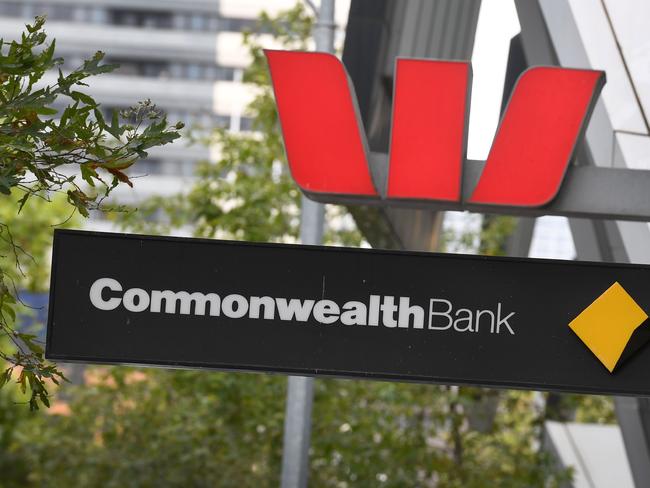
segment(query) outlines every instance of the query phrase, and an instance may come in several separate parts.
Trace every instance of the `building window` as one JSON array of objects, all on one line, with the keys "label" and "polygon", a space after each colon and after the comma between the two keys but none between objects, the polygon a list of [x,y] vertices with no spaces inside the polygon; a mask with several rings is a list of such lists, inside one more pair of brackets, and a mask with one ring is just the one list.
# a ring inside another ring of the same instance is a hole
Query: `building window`
[{"label": "building window", "polygon": [[165,78],[170,76],[170,71],[168,63],[162,62],[151,61],[147,61],[139,64],[140,69],[139,74],[146,77],[152,77]]},{"label": "building window", "polygon": [[221,22],[217,15],[210,14],[203,12],[188,13],[165,11],[149,11],[130,9],[114,9],[110,11],[110,23],[117,25],[162,29],[170,29],[200,31],[208,31],[215,32],[220,28]]},{"label": "building window", "polygon": [[105,63],[112,64],[118,64],[121,66],[113,73],[122,75],[147,77],[154,78],[167,78],[216,81],[232,81],[236,79],[235,75],[238,70],[232,67],[218,66],[213,64],[201,63],[166,62],[162,61],[129,59],[117,57],[107,57]]},{"label": "building window", "polygon": [[88,15],[91,22],[95,23],[104,24],[108,23],[108,16],[107,11],[103,8],[91,8]]},{"label": "building window", "polygon": [[132,76],[137,76],[159,78],[166,78],[171,76],[170,64],[163,61],[141,60],[126,59],[115,57],[106,58],[106,64],[117,64],[120,66],[113,73],[118,74]]},{"label": "building window", "polygon": [[73,20],[74,12],[74,7],[70,5],[65,5],[35,4],[36,15],[43,15],[47,16],[48,20],[59,20],[68,21]]},{"label": "building window", "polygon": [[171,12],[155,11],[144,11],[120,9],[110,10],[109,18],[111,23],[115,25],[126,26],[152,28],[172,28],[173,24],[173,16]]},{"label": "building window", "polygon": [[200,31],[207,30],[207,19],[204,15],[198,14],[192,14],[189,19],[190,20],[189,25],[190,30]]},{"label": "building window", "polygon": [[115,74],[130,75],[135,76],[139,74],[138,63],[133,61],[127,60],[129,61],[119,59],[109,58],[104,60],[106,64],[118,64],[119,66],[114,72]]},{"label": "building window", "polygon": [[235,68],[221,66],[217,66],[214,75],[212,79],[216,80],[227,81],[234,81]]},{"label": "building window", "polygon": [[174,22],[174,27],[178,29],[197,31],[206,31],[217,32],[219,25],[219,20],[217,16],[203,12],[196,12],[194,13],[180,13],[175,15]]},{"label": "building window", "polygon": [[243,131],[252,131],[253,129],[253,123],[254,119],[250,117],[241,117],[240,122],[240,130]]},{"label": "building window", "polygon": [[44,15],[50,20],[62,20],[67,21],[74,20],[75,16],[76,7],[71,4],[52,4],[48,2],[28,3],[13,1],[0,3],[0,16],[13,17],[31,17]]},{"label": "building window", "polygon": [[205,71],[203,65],[196,63],[188,63],[186,66],[186,70],[185,74],[187,78],[191,80],[195,80],[204,79],[204,75]]},{"label": "building window", "polygon": [[219,27],[219,19],[216,15],[212,15],[208,17],[208,30],[212,32],[214,32],[218,31]]},{"label": "building window", "polygon": [[229,129],[231,124],[231,117],[228,115],[215,115],[213,119],[214,121],[215,126],[221,128]]},{"label": "building window", "polygon": [[147,158],[142,160],[137,161],[134,165],[129,168],[127,172],[131,175],[135,176],[144,175],[152,175],[161,174],[162,165],[160,160],[155,158]]},{"label": "building window", "polygon": [[256,30],[257,24],[257,19],[235,18],[220,18],[218,23],[218,27],[220,31],[240,32],[244,30],[248,30],[252,31]]}]

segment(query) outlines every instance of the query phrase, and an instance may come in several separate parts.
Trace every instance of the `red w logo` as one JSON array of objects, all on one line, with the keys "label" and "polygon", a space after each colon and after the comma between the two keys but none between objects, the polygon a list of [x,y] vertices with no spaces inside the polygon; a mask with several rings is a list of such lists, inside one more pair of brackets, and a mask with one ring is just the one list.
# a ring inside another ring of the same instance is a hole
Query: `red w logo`
[{"label": "red w logo", "polygon": [[[343,197],[382,198],[412,201],[437,201],[460,202],[463,165],[466,151],[467,117],[470,102],[471,66],[469,62],[397,59],[387,188],[379,188],[369,169],[368,162],[369,153],[363,128],[359,119],[355,94],[342,63],[331,54],[266,50],[292,176],[304,192],[315,196],[328,194]],[[517,82],[501,122],[479,181],[464,203],[472,204],[529,207],[538,207],[548,203],[556,196],[597,97],[605,81],[604,73],[600,71],[551,67],[533,67],[523,73]]]}]

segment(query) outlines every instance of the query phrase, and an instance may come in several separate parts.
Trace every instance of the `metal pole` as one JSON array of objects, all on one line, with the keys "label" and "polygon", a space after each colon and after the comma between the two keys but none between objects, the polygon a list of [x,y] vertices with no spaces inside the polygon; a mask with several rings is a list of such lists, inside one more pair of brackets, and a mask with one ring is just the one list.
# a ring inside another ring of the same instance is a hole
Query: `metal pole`
[{"label": "metal pole", "polygon": [[[305,488],[307,484],[309,468],[309,451],[311,428],[311,417],[313,398],[313,378],[305,377],[289,376],[288,385],[284,429],[283,454],[281,480],[281,488]],[[324,223],[324,206],[302,196],[300,239],[303,244],[317,245],[322,243]],[[313,31],[316,51],[334,53],[334,35],[335,25],[334,20],[335,0],[321,0],[321,5],[316,13],[317,19]],[[308,2],[309,6],[313,8],[313,4]]]}]

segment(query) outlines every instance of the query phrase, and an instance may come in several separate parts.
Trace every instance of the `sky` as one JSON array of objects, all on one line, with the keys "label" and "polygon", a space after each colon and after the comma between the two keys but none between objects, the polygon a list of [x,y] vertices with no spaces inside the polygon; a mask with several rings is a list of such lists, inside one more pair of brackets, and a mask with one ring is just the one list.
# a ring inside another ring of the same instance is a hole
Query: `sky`
[{"label": "sky", "polygon": [[513,0],[483,0],[480,9],[472,59],[473,77],[467,153],[469,159],[486,160],[498,124],[502,93],[509,48],[510,39],[519,32],[520,28]]}]

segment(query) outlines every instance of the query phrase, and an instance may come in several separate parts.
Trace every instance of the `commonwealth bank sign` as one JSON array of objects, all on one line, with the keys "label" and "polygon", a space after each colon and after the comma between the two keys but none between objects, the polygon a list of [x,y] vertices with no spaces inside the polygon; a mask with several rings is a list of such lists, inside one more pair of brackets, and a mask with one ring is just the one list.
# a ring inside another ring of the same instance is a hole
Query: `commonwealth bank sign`
[{"label": "commonwealth bank sign", "polygon": [[55,360],[271,372],[363,378],[634,395],[650,395],[650,348],[644,347],[648,337],[648,324],[650,267],[609,264],[254,243],[57,230],[55,236],[46,356]]}]

